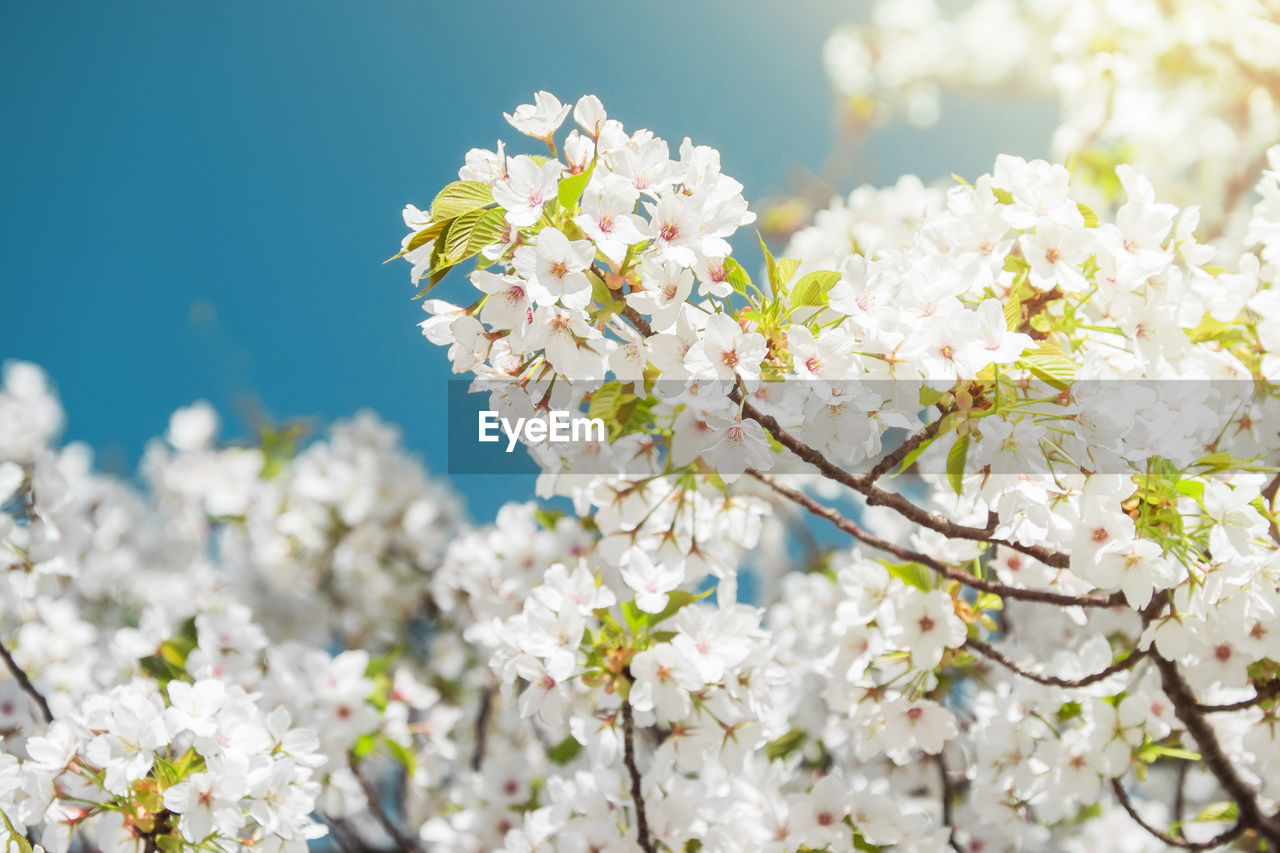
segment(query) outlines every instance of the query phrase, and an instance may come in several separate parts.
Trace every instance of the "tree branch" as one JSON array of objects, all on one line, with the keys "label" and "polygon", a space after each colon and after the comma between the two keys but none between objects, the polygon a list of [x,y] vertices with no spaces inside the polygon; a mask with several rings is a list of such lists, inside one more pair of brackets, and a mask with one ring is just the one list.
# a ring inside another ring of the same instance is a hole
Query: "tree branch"
[{"label": "tree branch", "polygon": [[642,791],[641,776],[636,764],[634,746],[634,724],[630,702],[625,700],[622,703],[622,710],[624,745],[624,762],[630,778],[631,794],[635,810],[637,834],[637,842],[644,853],[657,853],[650,837]]},{"label": "tree branch", "polygon": [[943,751],[939,751],[934,759],[939,772],[941,787],[942,821],[948,829],[948,836],[949,844],[956,853],[966,853],[956,838],[953,820],[952,799],[953,791],[949,775],[949,769],[945,759]]},{"label": "tree branch", "polygon": [[[881,489],[875,485],[876,480],[908,453],[911,447],[936,433],[939,421],[935,421],[883,460],[866,475],[853,475],[830,462],[823,454],[793,437],[772,417],[762,413],[745,400],[740,389],[736,387],[728,395],[734,402],[742,404],[744,415],[758,423],[793,454],[817,468],[823,476],[864,495],[869,505],[889,507],[913,522],[951,538],[994,543],[1026,554],[1054,568],[1068,568],[1068,555],[1040,545],[1026,545],[1019,542],[993,538],[997,520],[993,512],[985,529],[958,524],[914,504],[901,495]],[[650,337],[655,333],[647,321],[629,305],[620,312],[644,338]],[[603,272],[593,265],[593,270],[604,279]]]},{"label": "tree branch", "polygon": [[1198,710],[1202,713],[1222,713],[1243,710],[1257,705],[1272,698],[1280,696],[1280,679],[1275,679],[1259,687],[1255,687],[1256,695],[1247,699],[1238,701],[1233,703],[1213,705],[1196,703]]},{"label": "tree branch", "polygon": [[983,641],[971,638],[966,641],[965,646],[971,648],[987,658],[998,663],[1018,675],[1041,684],[1066,688],[1080,688],[1100,681],[1114,674],[1131,668],[1148,654],[1144,651],[1135,649],[1123,658],[1100,671],[1077,679],[1069,679],[1038,673],[1025,669],[1010,658]]},{"label": "tree branch", "polygon": [[1206,841],[1200,842],[1193,842],[1177,838],[1150,825],[1139,815],[1124,789],[1120,779],[1115,778],[1111,780],[1112,789],[1118,801],[1131,818],[1151,835],[1169,846],[1191,850],[1210,850],[1230,842],[1242,834],[1246,827],[1243,820],[1238,822],[1230,829]]},{"label": "tree branch", "polygon": [[777,493],[802,506],[811,513],[827,520],[859,541],[907,561],[920,563],[941,576],[981,591],[990,592],[1012,599],[1066,606],[1097,607],[1114,607],[1124,603],[1124,598],[1120,593],[1109,596],[1093,595],[1076,596],[1059,593],[1008,586],[1000,582],[977,577],[948,566],[929,556],[902,547],[876,536],[845,517],[833,508],[821,504],[802,492],[779,484],[775,480],[752,469],[748,469],[747,473],[768,486]]},{"label": "tree branch", "polygon": [[471,761],[471,767],[473,771],[479,771],[483,763],[486,747],[488,723],[492,709],[493,697],[495,689],[493,684],[488,684],[482,691],[480,699],[480,705],[477,711],[475,727],[475,743]]},{"label": "tree branch", "polygon": [[1162,689],[1173,704],[1175,714],[1195,741],[1207,768],[1213,773],[1226,793],[1236,801],[1239,815],[1239,825],[1246,829],[1255,829],[1273,845],[1280,846],[1280,831],[1263,813],[1257,802],[1256,794],[1242,778],[1223,750],[1212,728],[1205,718],[1191,689],[1179,672],[1176,663],[1151,650],[1150,655],[1160,673]]},{"label": "tree branch", "polygon": [[929,423],[921,430],[908,437],[892,452],[883,457],[867,474],[865,479],[869,485],[874,483],[882,476],[890,471],[906,458],[915,448],[936,436],[942,422],[942,417],[955,409],[950,409],[940,417]]},{"label": "tree branch", "polygon": [[32,683],[25,672],[20,668],[4,644],[0,641],[0,657],[23,691],[36,702],[41,711],[46,723],[52,723],[55,718],[46,699]]},{"label": "tree branch", "polygon": [[771,416],[761,413],[745,399],[739,389],[735,388],[730,393],[731,399],[742,404],[744,416],[756,421],[780,443],[800,459],[814,466],[823,476],[864,495],[868,505],[888,507],[914,523],[935,531],[949,538],[992,543],[1010,548],[1032,557],[1054,568],[1068,568],[1069,556],[1041,545],[1030,545],[994,537],[995,521],[994,514],[984,529],[960,524],[916,505],[901,495],[879,488],[868,475],[853,475],[827,460],[823,454],[792,436]]},{"label": "tree branch", "polygon": [[365,795],[371,813],[392,839],[401,853],[420,853],[418,844],[403,832],[390,817],[382,806],[377,790],[360,772],[357,761],[353,755],[349,755],[348,759],[350,768]]}]

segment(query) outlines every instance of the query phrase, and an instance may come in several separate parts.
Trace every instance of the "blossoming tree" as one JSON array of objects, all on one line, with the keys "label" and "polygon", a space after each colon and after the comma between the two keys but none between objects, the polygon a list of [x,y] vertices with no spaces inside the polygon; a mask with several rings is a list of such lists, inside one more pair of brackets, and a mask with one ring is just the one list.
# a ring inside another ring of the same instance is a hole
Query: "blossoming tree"
[{"label": "blossoming tree", "polygon": [[[573,511],[515,503],[474,529],[371,414],[302,449],[291,430],[268,431],[254,448],[218,444],[216,417],[202,404],[180,411],[143,460],[144,493],[94,472],[84,447],[56,445],[62,412],[37,367],[10,364],[0,399],[0,656],[10,677],[0,683],[0,836],[10,849],[297,849],[323,835],[337,850],[669,851],[1274,849],[1280,842],[1280,534],[1278,530],[1280,289],[1280,102],[1280,25],[1265,4],[983,3],[952,20],[925,3],[882,5],[867,26],[833,35],[825,56],[843,105],[870,123],[898,104],[924,122],[939,84],[1057,86],[1065,101],[1057,164],[1001,155],[989,174],[928,188],[915,179],[837,200],[755,271],[734,260],[729,239],[755,219],[715,150],[626,129],[591,95],[568,106],[544,92],[506,117],[532,144],[468,152],[458,176],[423,209],[409,205],[401,254],[424,297],[456,267],[463,305],[427,297],[423,333],[500,413],[517,418],[566,409],[604,420],[607,440],[528,446],[541,469],[537,491]],[[986,50],[991,21],[1003,21],[1003,53]],[[819,524],[841,536],[837,548],[818,544]]]}]

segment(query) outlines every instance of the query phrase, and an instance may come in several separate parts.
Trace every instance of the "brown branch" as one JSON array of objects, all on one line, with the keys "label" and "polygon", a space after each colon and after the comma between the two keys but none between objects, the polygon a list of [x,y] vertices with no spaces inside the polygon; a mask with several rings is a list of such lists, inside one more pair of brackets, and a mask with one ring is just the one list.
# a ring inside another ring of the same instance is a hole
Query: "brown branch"
[{"label": "brown branch", "polygon": [[475,743],[471,761],[471,767],[473,771],[479,771],[483,763],[486,747],[488,723],[492,710],[493,697],[495,689],[493,685],[489,684],[481,691],[480,705],[477,711],[475,730]]},{"label": "brown branch", "polygon": [[1184,828],[1186,805],[1186,782],[1191,764],[1188,760],[1179,762],[1175,787],[1174,801],[1172,807],[1172,815],[1178,838],[1185,838]]},{"label": "brown branch", "polygon": [[398,850],[402,853],[421,853],[417,842],[405,834],[391,819],[382,806],[377,790],[360,772],[357,760],[354,755],[349,755],[348,759],[350,768],[366,797],[369,809],[377,821],[393,840]]},{"label": "brown branch", "polygon": [[1267,163],[1267,148],[1263,148],[1251,162],[1228,183],[1223,199],[1221,216],[1200,242],[1208,243],[1222,236],[1236,207],[1247,191],[1256,184]]},{"label": "brown branch", "polygon": [[825,477],[841,484],[864,496],[868,505],[888,507],[914,523],[935,531],[949,538],[992,543],[1010,548],[1032,557],[1053,568],[1068,568],[1069,556],[1041,545],[1030,545],[994,537],[995,519],[993,514],[984,528],[962,525],[914,504],[901,495],[880,488],[866,475],[854,475],[831,463],[822,453],[792,436],[771,416],[760,412],[747,402],[739,389],[730,392],[731,399],[742,404],[743,415],[757,422],[780,443],[800,459],[814,466]]},{"label": "brown branch", "polygon": [[953,792],[949,774],[949,769],[945,759],[943,751],[939,751],[934,758],[939,774],[941,789],[942,820],[948,831],[948,843],[956,853],[967,853],[957,840],[953,820],[952,798]]},{"label": "brown branch", "polygon": [[342,820],[318,812],[317,814],[324,823],[329,826],[333,840],[341,853],[360,853],[364,846],[353,837],[351,831]]},{"label": "brown branch", "polygon": [[1069,679],[1038,673],[1025,669],[1010,658],[986,643],[972,638],[966,641],[965,645],[989,659],[998,663],[1018,675],[1041,684],[1066,688],[1080,688],[1100,681],[1114,674],[1131,668],[1148,654],[1141,650],[1133,650],[1129,654],[1100,671],[1077,679]]},{"label": "brown branch", "polygon": [[1227,794],[1237,803],[1240,826],[1246,829],[1255,829],[1274,846],[1280,846],[1280,830],[1263,813],[1257,802],[1256,794],[1240,776],[1237,770],[1226,755],[1213,730],[1200,709],[1193,692],[1178,670],[1177,664],[1152,650],[1149,655],[1160,672],[1162,690],[1173,704],[1175,714],[1195,741],[1206,767],[1211,771]]},{"label": "brown branch", "polygon": [[4,644],[0,641],[0,657],[23,691],[36,702],[40,709],[46,723],[52,723],[54,719],[51,709],[46,699],[33,684],[27,675],[16,662]]},{"label": "brown branch", "polygon": [[1012,587],[999,582],[974,576],[942,563],[934,558],[902,547],[876,536],[845,517],[833,508],[821,504],[802,492],[779,484],[775,480],[749,468],[747,473],[763,483],[782,496],[802,506],[812,514],[827,520],[862,543],[891,554],[903,560],[922,564],[939,575],[977,590],[994,593],[1006,598],[1064,606],[1099,607],[1113,607],[1122,604],[1124,600],[1120,593],[1109,596],[1093,595],[1076,596],[1046,591]]},{"label": "brown branch", "polygon": [[645,319],[630,305],[626,305],[623,309],[621,313],[640,333],[645,338],[654,336],[654,331]]},{"label": "brown branch", "polygon": [[1118,778],[1112,778],[1111,783],[1112,789],[1118,801],[1131,818],[1141,827],[1154,837],[1170,846],[1190,850],[1210,850],[1230,842],[1242,834],[1246,828],[1243,821],[1239,821],[1230,829],[1206,841],[1200,842],[1193,842],[1175,837],[1152,826],[1139,815]]},{"label": "brown branch", "polygon": [[1275,679],[1256,689],[1256,695],[1250,698],[1232,703],[1212,705],[1196,703],[1198,710],[1202,713],[1217,713],[1232,712],[1247,709],[1275,697],[1280,696],[1280,679]]},{"label": "brown branch", "polygon": [[883,457],[866,475],[865,479],[869,486],[897,466],[901,462],[916,448],[935,437],[945,416],[955,409],[953,408],[944,413],[938,418],[926,425],[924,429],[908,437],[892,452]]},{"label": "brown branch", "polygon": [[[1261,496],[1269,513],[1275,501],[1277,493],[1280,489],[1280,473],[1277,473],[1269,482],[1267,486],[1262,490]],[[1280,527],[1273,516],[1268,522],[1270,535],[1275,542],[1280,543]]]},{"label": "brown branch", "polygon": [[625,700],[622,703],[622,710],[624,745],[624,762],[630,778],[631,794],[635,811],[638,844],[645,853],[657,853],[650,837],[642,791],[641,776],[635,761],[634,738],[634,724],[630,702]]},{"label": "brown branch", "polygon": [[[824,477],[840,483],[864,495],[870,506],[887,506],[913,522],[951,538],[994,543],[1016,550],[1055,568],[1068,568],[1068,555],[1040,545],[1031,545],[995,538],[996,516],[992,513],[984,529],[959,524],[915,505],[901,495],[881,489],[874,482],[897,461],[882,470],[878,464],[868,475],[853,475],[828,461],[822,453],[791,436],[774,418],[761,412],[745,400],[740,389],[735,387],[729,395],[734,402],[742,404],[744,415],[758,423],[793,454],[817,468]],[[642,316],[630,306],[625,306],[621,313],[645,339],[655,334],[652,328]],[[930,427],[936,435],[938,421],[933,421],[923,432],[928,434]],[[603,272],[593,265],[593,269],[603,278]],[[910,451],[899,448],[903,458]],[[922,434],[916,443],[928,437]]]}]

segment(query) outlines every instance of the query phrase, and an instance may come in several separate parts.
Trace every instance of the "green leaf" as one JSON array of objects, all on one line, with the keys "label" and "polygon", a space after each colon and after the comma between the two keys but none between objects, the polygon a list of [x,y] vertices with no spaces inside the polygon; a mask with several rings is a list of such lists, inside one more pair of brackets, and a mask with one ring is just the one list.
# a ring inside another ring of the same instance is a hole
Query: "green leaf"
[{"label": "green leaf", "polygon": [[734,258],[725,258],[724,265],[726,275],[725,279],[738,294],[747,295],[748,289],[756,289],[749,275]]},{"label": "green leaf", "polygon": [[505,214],[501,208],[472,210],[457,217],[449,229],[443,254],[443,262],[453,266],[477,254],[489,245],[499,240],[506,227]]},{"label": "green leaf", "polygon": [[551,508],[544,508],[540,507],[535,510],[535,518],[542,527],[547,530],[554,530],[559,520],[565,517],[566,513],[562,510]]},{"label": "green leaf", "polygon": [[1057,717],[1060,722],[1065,722],[1080,717],[1083,712],[1082,704],[1074,700],[1061,705],[1057,713]]},{"label": "green leaf", "polygon": [[806,730],[796,728],[792,730],[765,745],[765,754],[770,761],[784,759],[801,747],[807,738]]},{"label": "green leaf", "polygon": [[570,211],[577,205],[594,170],[594,161],[587,169],[580,173],[560,180],[558,190],[558,202],[565,211]]},{"label": "green leaf", "polygon": [[939,436],[935,435],[923,441],[911,450],[903,460],[897,471],[891,477],[895,477],[899,474],[903,473],[908,470],[911,466],[934,442]]},{"label": "green leaf", "polygon": [[1078,203],[1078,208],[1084,219],[1084,226],[1090,228],[1097,227],[1099,219],[1096,213],[1089,207],[1082,203]]},{"label": "green leaf", "polygon": [[472,210],[494,204],[490,187],[485,184],[474,181],[456,181],[443,188],[433,201],[430,210],[432,221],[452,219]]},{"label": "green leaf", "polygon": [[1180,494],[1199,500],[1203,498],[1204,488],[1204,482],[1196,480],[1179,480],[1175,487]]},{"label": "green leaf", "polygon": [[776,261],[776,267],[779,289],[786,286],[792,279],[800,266],[801,260],[792,258],[786,258]]},{"label": "green leaf", "polygon": [[651,411],[655,401],[648,398],[642,399],[633,395],[628,394],[629,399],[624,401],[615,414],[615,423],[616,429],[612,429],[610,435],[610,442],[615,441],[622,436],[644,431],[649,427]]},{"label": "green leaf", "polygon": [[1011,254],[1006,256],[1004,263],[1002,267],[1005,271],[1013,272],[1015,275],[1029,271],[1031,265],[1023,256]]},{"label": "green leaf", "polygon": [[352,753],[357,759],[361,759],[373,753],[377,746],[376,738],[370,734],[364,734],[357,738],[352,748]]},{"label": "green leaf", "polygon": [[434,221],[425,228],[415,233],[401,253],[390,260],[412,251],[434,240],[447,230],[453,219],[443,219],[445,220]]},{"label": "green leaf", "polygon": [[998,611],[1003,609],[1003,603],[1002,599],[998,594],[990,592],[984,592],[979,594],[974,603],[973,608],[976,611]]},{"label": "green leaf", "polygon": [[582,751],[582,745],[575,739],[571,736],[567,736],[552,748],[548,753],[548,758],[557,765],[563,765],[567,764],[575,758]]},{"label": "green leaf", "polygon": [[1233,801],[1220,801],[1208,805],[1195,817],[1194,822],[1233,822],[1238,820],[1238,804]]},{"label": "green leaf", "polygon": [[447,262],[446,251],[448,235],[446,231],[438,236],[432,250],[430,262],[431,269],[428,283],[415,295],[415,299],[422,297],[442,281],[451,269],[453,265]]},{"label": "green leaf", "polygon": [[158,848],[165,853],[180,853],[184,847],[184,841],[182,837],[175,835],[163,834],[155,837],[155,842]]},{"label": "green leaf", "polygon": [[605,384],[593,393],[588,408],[588,418],[601,418],[607,424],[611,424],[614,420],[615,413],[621,404],[624,393],[621,382],[613,381]]},{"label": "green leaf", "polygon": [[766,265],[767,277],[771,287],[771,292],[775,295],[778,291],[778,281],[779,277],[777,264],[772,254],[768,248],[762,235],[757,232],[757,234]]},{"label": "green leaf", "polygon": [[6,814],[0,809],[0,821],[3,821],[5,829],[8,834],[8,839],[5,844],[4,853],[7,853],[9,844],[13,844],[17,846],[19,853],[32,853],[32,846],[22,834],[18,832]]},{"label": "green leaf", "polygon": [[600,637],[605,646],[615,648],[621,645],[626,639],[626,634],[608,609],[601,608],[594,611],[594,614],[601,623]]},{"label": "green leaf", "polygon": [[1041,348],[1022,353],[1021,361],[1035,376],[1058,390],[1066,390],[1074,379],[1076,367],[1075,363],[1061,351]]},{"label": "green leaf", "polygon": [[948,452],[946,470],[948,481],[956,493],[960,494],[962,490],[965,471],[965,464],[970,441],[968,433],[960,436]]},{"label": "green leaf", "polygon": [[670,593],[666,607],[658,613],[648,615],[648,622],[650,626],[655,625],[674,615],[681,609],[690,604],[701,600],[707,597],[713,592],[715,588],[709,588],[701,593],[696,594],[681,590],[676,590]]},{"label": "green leaf", "polygon": [[789,301],[792,306],[825,306],[828,301],[828,293],[834,285],[840,278],[840,273],[833,271],[815,271],[801,277],[792,288]]},{"label": "green leaf", "polygon": [[416,768],[416,756],[410,748],[387,736],[383,741],[386,750],[396,762],[402,766],[407,774],[412,777]]},{"label": "green leaf", "polygon": [[633,635],[638,634],[640,630],[644,627],[651,615],[644,611],[640,610],[633,600],[621,603],[621,609],[628,628]]},{"label": "green leaf", "polygon": [[1004,306],[1004,315],[1008,330],[1015,331],[1021,326],[1021,304],[1028,294],[1028,289],[1026,285],[1026,272],[1018,273]]},{"label": "green leaf", "polygon": [[1146,763],[1151,763],[1161,758],[1168,758],[1191,761],[1201,761],[1201,755],[1197,752],[1178,747],[1168,746],[1155,743],[1146,743],[1138,750],[1137,755],[1140,760]]},{"label": "green leaf", "polygon": [[993,194],[999,203],[1008,205],[1013,203],[1013,197],[1011,192],[1007,190],[993,187],[992,190]]},{"label": "green leaf", "polygon": [[907,585],[927,592],[932,589],[929,572],[921,565],[913,562],[899,563],[893,563],[882,558],[880,562],[884,565],[891,577],[897,578]]}]

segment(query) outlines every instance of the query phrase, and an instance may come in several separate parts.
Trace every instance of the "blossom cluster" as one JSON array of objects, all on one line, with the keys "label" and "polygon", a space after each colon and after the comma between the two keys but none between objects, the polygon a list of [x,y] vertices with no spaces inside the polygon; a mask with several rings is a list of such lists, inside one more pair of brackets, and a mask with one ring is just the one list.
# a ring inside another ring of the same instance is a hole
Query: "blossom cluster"
[{"label": "blossom cluster", "polygon": [[[500,411],[582,408],[610,424],[609,441],[529,448],[541,466],[540,493],[570,498],[580,521],[554,521],[581,544],[563,558],[531,566],[466,638],[487,650],[498,685],[554,746],[537,772],[559,779],[506,836],[506,850],[610,844],[602,814],[644,849],[784,850],[877,848],[1086,849],[1104,824],[1126,850],[1157,840],[1138,823],[1178,825],[1179,838],[1273,837],[1276,677],[1272,616],[1280,602],[1274,534],[1276,369],[1272,352],[1276,173],[1262,175],[1245,251],[1214,243],[1201,229],[1199,209],[1161,201],[1150,179],[1123,163],[1109,174],[1120,191],[1107,199],[1089,172],[1001,155],[990,174],[937,189],[907,178],[888,190],[862,189],[797,235],[782,259],[765,250],[758,284],[722,241],[750,219],[714,154],[684,141],[679,162],[646,130],[626,135],[591,95],[571,109],[578,127],[556,144],[571,108],[545,92],[507,118],[551,157],[477,150],[426,212],[409,207],[403,253],[429,292],[453,266],[475,256],[470,305],[428,299],[423,331]],[[808,526],[795,511],[833,523],[859,545],[796,558],[773,543]],[[1181,814],[1130,794],[1136,777],[1180,787]],[[509,541],[497,536],[480,565],[502,567]],[[737,576],[746,571],[754,592],[739,596]]]},{"label": "blossom cluster", "polygon": [[301,850],[329,829],[374,843],[388,835],[371,808],[392,775],[412,779],[421,810],[447,795],[452,765],[463,762],[455,727],[479,694],[467,677],[467,658],[460,631],[434,603],[449,543],[463,527],[457,499],[400,449],[396,432],[367,413],[335,425],[326,438],[298,451],[286,430],[267,431],[253,447],[217,443],[217,416],[203,403],[175,412],[164,440],[149,446],[140,470],[145,490],[93,471],[90,451],[81,444],[58,446],[64,413],[47,379],[34,364],[6,363],[0,398],[0,708],[0,812],[8,822],[0,836],[6,850],[29,836],[52,852],[86,844],[101,850],[258,849]]},{"label": "blossom cluster", "polygon": [[838,27],[823,45],[823,63],[844,115],[858,127],[882,126],[900,114],[917,126],[929,126],[940,118],[946,93],[1056,98],[1061,114],[1051,142],[1056,157],[1074,157],[1094,181],[1089,192],[1111,198],[1119,188],[1110,172],[1119,162],[1134,165],[1169,199],[1181,204],[1202,204],[1215,230],[1224,229],[1269,146],[1280,136],[1280,103],[1275,85],[1280,76],[1280,32],[1273,7],[1250,0],[1194,0],[1172,4],[1151,0],[1119,3],[1108,0],[982,0],[958,5],[926,0],[874,2],[864,22]]}]

